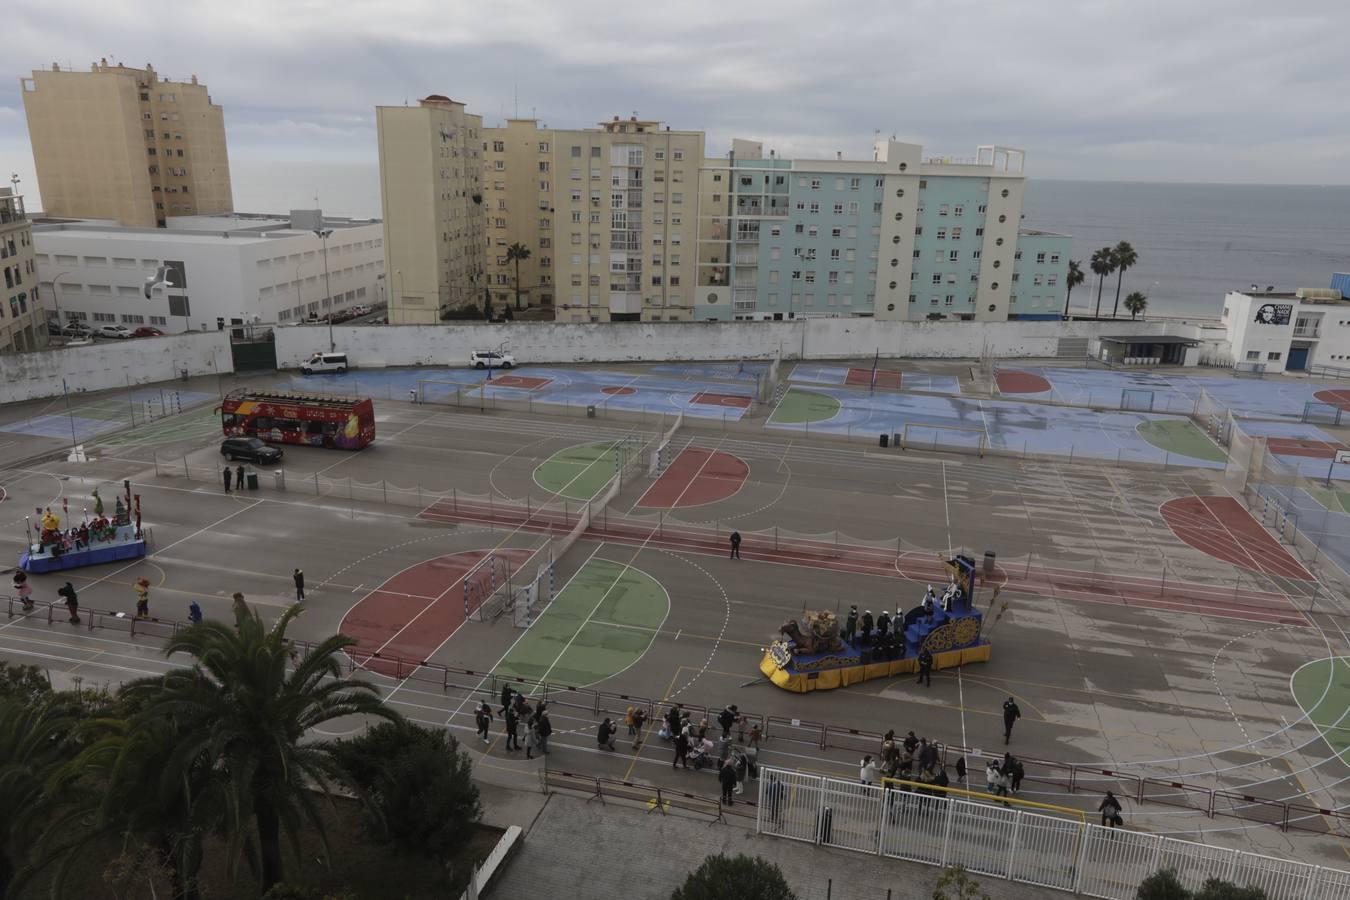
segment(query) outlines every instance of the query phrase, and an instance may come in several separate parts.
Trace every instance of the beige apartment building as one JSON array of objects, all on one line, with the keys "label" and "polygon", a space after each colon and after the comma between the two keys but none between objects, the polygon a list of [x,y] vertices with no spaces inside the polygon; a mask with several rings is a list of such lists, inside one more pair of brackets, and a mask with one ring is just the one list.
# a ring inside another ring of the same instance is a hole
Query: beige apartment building
[{"label": "beige apartment building", "polygon": [[42,308],[30,223],[25,212],[22,196],[17,195],[9,188],[0,188],[0,267],[3,271],[4,293],[0,295],[0,342],[0,352],[25,351],[39,349],[47,345],[47,323]]},{"label": "beige apartment building", "polygon": [[390,324],[426,324],[438,322],[443,311],[483,302],[485,235],[481,116],[466,114],[464,104],[440,95],[429,95],[414,106],[376,107]]},{"label": "beige apartment building", "polygon": [[21,79],[21,88],[45,215],[52,217],[106,219],[131,227],[164,227],[166,217],[233,212],[233,204],[222,108],[213,103],[205,85],[199,84],[195,75],[185,82],[161,78],[150,64],[143,69],[108,64],[105,58],[85,72],[64,70],[55,64]]},{"label": "beige apartment building", "polygon": [[512,242],[526,245],[532,255],[519,269],[522,290],[534,304],[553,304],[558,322],[683,321],[693,318],[698,222],[698,175],[704,152],[703,132],[664,129],[659,121],[616,117],[594,129],[548,129],[529,119],[509,119],[504,127],[485,129],[483,139],[488,282],[496,300],[514,300],[515,266],[505,255]]}]

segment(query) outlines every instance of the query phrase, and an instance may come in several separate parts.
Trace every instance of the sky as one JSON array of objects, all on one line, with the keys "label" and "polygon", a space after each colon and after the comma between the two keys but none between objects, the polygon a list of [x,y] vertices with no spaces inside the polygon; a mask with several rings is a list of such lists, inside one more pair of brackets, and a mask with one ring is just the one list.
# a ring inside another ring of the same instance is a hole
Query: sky
[{"label": "sky", "polygon": [[490,125],[517,113],[556,127],[589,127],[616,114],[658,119],[676,128],[705,130],[709,156],[724,155],[733,137],[751,138],[788,156],[869,158],[877,135],[923,144],[926,153],[970,156],[977,145],[994,143],[1027,149],[1027,172],[1032,178],[1182,182],[1350,184],[1350,67],[1344,64],[1350,5],[1341,0],[1018,0],[1011,2],[956,0],[682,0],[653,4],[590,0],[397,0],[272,0],[7,0],[5,58],[13,69],[0,76],[0,166],[18,175],[31,209],[40,206],[18,79],[57,61],[85,69],[100,57],[138,67],[150,61],[164,77],[198,76],[224,110],[236,196],[267,184],[339,194],[343,178],[360,179],[360,196],[377,196],[374,106],[402,104],[436,92],[464,102]]}]

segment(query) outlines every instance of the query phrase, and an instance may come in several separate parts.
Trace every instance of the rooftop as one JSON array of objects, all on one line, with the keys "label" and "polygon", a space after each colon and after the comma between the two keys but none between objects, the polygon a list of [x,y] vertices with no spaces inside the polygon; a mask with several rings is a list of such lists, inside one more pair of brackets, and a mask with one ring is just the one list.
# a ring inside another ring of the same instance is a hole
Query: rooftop
[{"label": "rooftop", "polygon": [[1069,238],[1072,236],[1064,233],[1054,232],[1039,229],[1024,227],[1019,227],[1019,235]]},{"label": "rooftop", "polygon": [[226,241],[260,242],[313,235],[308,221],[322,221],[324,227],[337,231],[380,224],[380,219],[325,218],[320,211],[296,211],[291,215],[242,213],[175,217],[169,219],[167,228],[126,227],[108,220],[78,219],[40,219],[35,221],[33,229],[35,237],[49,238],[60,235],[75,237],[97,237],[110,240],[145,241],[168,243],[213,243]]}]

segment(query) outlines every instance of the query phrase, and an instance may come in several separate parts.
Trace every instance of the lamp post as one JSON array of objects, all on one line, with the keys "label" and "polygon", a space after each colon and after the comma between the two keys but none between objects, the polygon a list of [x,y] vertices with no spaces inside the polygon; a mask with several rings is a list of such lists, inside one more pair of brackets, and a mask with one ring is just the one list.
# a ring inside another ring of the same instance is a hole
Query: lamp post
[{"label": "lamp post", "polygon": [[58,330],[58,337],[64,326],[62,323],[59,304],[59,298],[58,283],[61,278],[71,273],[72,269],[61,272],[54,276],[51,282],[52,287],[53,301],[55,308]]},{"label": "lamp post", "polygon": [[[394,273],[398,283],[398,296],[396,305],[398,306],[401,320],[403,317],[403,309],[402,305],[405,294],[405,283],[401,269],[396,269]],[[387,317],[389,324],[393,324],[392,307],[386,312],[390,313]]]},{"label": "lamp post", "polygon": [[328,321],[330,344],[330,352],[335,352],[335,343],[333,333],[333,314],[331,288],[327,252],[327,238],[333,233],[332,229],[314,229],[313,233],[321,239],[323,251],[326,297],[328,308]]}]

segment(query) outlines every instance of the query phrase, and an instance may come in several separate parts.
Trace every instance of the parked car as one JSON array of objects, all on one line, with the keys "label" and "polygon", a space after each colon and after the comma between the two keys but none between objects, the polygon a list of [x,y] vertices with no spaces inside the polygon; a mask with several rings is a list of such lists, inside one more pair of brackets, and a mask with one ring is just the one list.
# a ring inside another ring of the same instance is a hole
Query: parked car
[{"label": "parked car", "polygon": [[78,322],[70,322],[61,329],[61,334],[67,336],[83,338],[91,336],[91,329],[85,324]]},{"label": "parked car", "polygon": [[350,311],[354,316],[360,316],[369,314],[372,311],[370,306],[363,304],[359,304],[352,307]]},{"label": "parked car", "polygon": [[335,372],[340,374],[346,372],[348,367],[348,359],[346,353],[316,352],[301,367],[302,373],[307,375],[317,373]]},{"label": "parked car", "polygon": [[128,339],[133,337],[133,333],[124,325],[109,324],[99,325],[94,334],[99,337],[117,339]]},{"label": "parked car", "polygon": [[138,338],[143,337],[163,336],[166,333],[157,328],[149,326],[142,326],[134,330],[133,335]]},{"label": "parked car", "polygon": [[257,437],[239,436],[227,438],[223,441],[220,452],[228,460],[243,460],[262,465],[271,465],[281,461],[284,455],[281,449],[270,446]]},{"label": "parked car", "polygon": [[493,350],[476,350],[471,353],[470,363],[474,368],[483,369],[489,367],[507,369],[512,368],[517,362],[512,354]]}]

